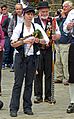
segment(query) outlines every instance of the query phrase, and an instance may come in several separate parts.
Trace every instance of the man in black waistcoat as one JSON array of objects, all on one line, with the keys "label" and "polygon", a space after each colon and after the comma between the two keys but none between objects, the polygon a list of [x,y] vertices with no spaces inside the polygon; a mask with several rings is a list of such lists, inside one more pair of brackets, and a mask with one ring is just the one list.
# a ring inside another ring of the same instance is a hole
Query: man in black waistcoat
[{"label": "man in black waistcoat", "polygon": [[[42,81],[43,77],[43,72],[45,75],[45,97],[44,101],[50,103],[52,103],[51,98],[51,94],[52,96],[51,92],[51,88],[52,72],[52,47],[51,45],[47,46],[49,47],[41,46],[40,53],[40,60],[39,65],[37,70],[37,74],[34,82],[34,92],[35,98],[34,103],[38,103],[43,102],[43,79]],[[35,18],[34,17],[34,22],[39,24],[44,29],[47,34],[49,38],[50,41],[52,38],[52,27],[51,29],[52,25],[52,19],[53,18],[49,17],[49,7],[48,2],[45,1],[41,2],[43,1],[39,2],[39,4],[37,8],[39,12],[38,16]]]}]

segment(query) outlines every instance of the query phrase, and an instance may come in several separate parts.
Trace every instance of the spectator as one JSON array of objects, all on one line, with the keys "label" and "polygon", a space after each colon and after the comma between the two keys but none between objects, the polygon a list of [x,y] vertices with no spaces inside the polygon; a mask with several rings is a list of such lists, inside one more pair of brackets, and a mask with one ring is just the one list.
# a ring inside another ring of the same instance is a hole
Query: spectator
[{"label": "spectator", "polygon": [[[11,17],[11,13],[8,12],[8,8],[7,5],[2,5],[1,8],[2,11],[2,15],[0,17],[0,23],[3,29],[5,38],[5,42],[3,56],[3,63],[2,67],[5,68],[5,63],[7,66],[8,68],[10,64],[9,63],[9,54],[8,56],[9,52],[9,39],[7,31],[9,22],[9,20],[12,16]],[[7,20],[7,21],[4,20],[8,19]]]},{"label": "spectator", "polygon": [[[22,23],[24,19],[23,18],[23,13],[22,15],[23,11],[23,7],[22,4],[18,3],[15,5],[15,11],[14,11],[12,19],[10,21],[8,28],[8,34],[9,38],[11,38],[13,31],[15,27],[18,23]],[[14,63],[16,50],[14,50],[14,49],[11,45],[10,48],[10,53],[9,51],[10,56],[9,54],[11,61],[12,67],[10,68],[13,68],[9,71],[13,72],[14,70]]]},{"label": "spectator", "polygon": [[[68,66],[69,72],[69,89],[70,99],[70,103],[67,109],[67,113],[74,113],[74,9],[72,8],[68,14],[68,15],[65,22],[64,23],[63,28],[65,33],[66,31],[67,35],[68,33],[70,37],[69,38],[69,39],[71,43],[69,50],[69,58],[68,56],[69,60],[68,58],[68,64],[69,68]],[[70,4],[73,5],[72,1]]]},{"label": "spectator", "polygon": [[55,46],[56,52],[56,60],[55,64],[56,70],[56,78],[55,83],[62,83],[63,81],[64,85],[68,85],[69,74],[68,71],[68,52],[69,54],[68,50],[69,52],[70,43],[69,36],[67,36],[67,35],[63,30],[63,25],[69,12],[72,8],[72,5],[70,1],[65,1],[63,4],[63,10],[59,13],[60,15],[57,19],[57,24],[58,22],[61,33],[61,38],[57,41]]}]

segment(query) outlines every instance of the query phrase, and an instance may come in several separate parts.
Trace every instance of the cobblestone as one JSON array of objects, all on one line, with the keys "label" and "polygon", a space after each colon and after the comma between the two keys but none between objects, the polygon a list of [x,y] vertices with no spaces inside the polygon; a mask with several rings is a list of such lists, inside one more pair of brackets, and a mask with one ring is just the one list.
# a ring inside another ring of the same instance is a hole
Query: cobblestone
[{"label": "cobblestone", "polygon": [[[21,98],[20,102],[20,107],[17,118],[15,119],[74,119],[74,113],[72,114],[67,114],[66,111],[67,107],[69,103],[69,97],[68,86],[64,86],[63,84],[55,84],[55,92],[56,104],[54,105],[49,104],[45,102],[38,104],[34,104],[33,102],[33,109],[34,115],[30,116],[27,115],[23,113],[22,102],[22,95]],[[4,105],[2,109],[1,111],[0,109],[0,119],[12,119],[9,114],[9,104],[12,91],[12,88],[14,80],[14,73],[10,72],[10,69],[5,69],[7,70],[2,70],[2,96],[0,98],[4,103]],[[32,96],[32,101],[34,101],[34,92]],[[22,89],[23,91],[23,88]],[[14,119],[14,116],[13,118]]]}]

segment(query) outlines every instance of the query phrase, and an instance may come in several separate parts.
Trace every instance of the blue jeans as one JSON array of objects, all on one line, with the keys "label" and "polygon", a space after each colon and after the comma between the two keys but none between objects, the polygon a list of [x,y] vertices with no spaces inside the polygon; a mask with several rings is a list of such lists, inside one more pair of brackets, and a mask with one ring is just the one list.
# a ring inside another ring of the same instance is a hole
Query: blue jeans
[{"label": "blue jeans", "polygon": [[10,43],[10,38],[7,36],[5,36],[5,42],[3,55],[3,64],[10,64],[10,46],[11,48]]}]

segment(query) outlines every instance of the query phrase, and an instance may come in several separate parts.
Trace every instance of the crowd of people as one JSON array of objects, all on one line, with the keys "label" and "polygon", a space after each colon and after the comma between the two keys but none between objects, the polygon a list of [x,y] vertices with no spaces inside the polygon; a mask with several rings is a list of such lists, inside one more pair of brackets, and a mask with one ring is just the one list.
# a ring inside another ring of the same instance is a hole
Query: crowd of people
[{"label": "crowd of people", "polygon": [[[15,6],[15,10],[12,14],[8,12],[8,8],[7,5],[2,5],[0,9],[0,97],[2,93],[1,90],[1,70],[6,68],[7,67],[12,68],[14,72],[14,83],[9,107],[10,109],[10,116],[13,117],[17,117],[17,113],[19,109],[20,105],[20,99],[23,82],[25,80],[24,86],[23,97],[23,112],[28,115],[33,115],[32,106],[32,99],[31,101],[32,92],[33,80],[34,82],[34,94],[35,98],[34,99],[34,103],[40,104],[38,103],[46,102],[50,104],[54,103],[55,105],[56,101],[56,100],[54,96],[54,82],[57,83],[64,83],[64,85],[69,85],[70,100],[71,100],[70,104],[67,109],[67,113],[74,113],[74,92],[73,94],[74,88],[74,82],[73,75],[74,63],[73,58],[74,54],[73,49],[74,51],[74,14],[73,3],[70,1],[65,1],[62,6],[62,9],[60,9],[55,13],[54,17],[50,16],[49,11],[49,5],[47,1],[40,1],[38,4],[37,9],[38,13],[39,14],[35,15],[35,9],[30,5],[28,4],[24,9],[21,3],[17,3]],[[44,75],[44,81],[45,89],[44,100],[43,97],[43,77]],[[0,101],[0,109],[1,109],[3,105],[3,101]],[[55,76],[56,80],[54,80],[54,74],[56,74]]]}]

